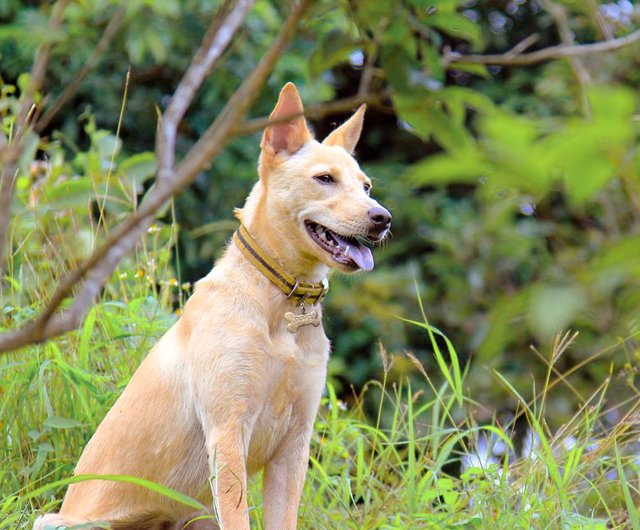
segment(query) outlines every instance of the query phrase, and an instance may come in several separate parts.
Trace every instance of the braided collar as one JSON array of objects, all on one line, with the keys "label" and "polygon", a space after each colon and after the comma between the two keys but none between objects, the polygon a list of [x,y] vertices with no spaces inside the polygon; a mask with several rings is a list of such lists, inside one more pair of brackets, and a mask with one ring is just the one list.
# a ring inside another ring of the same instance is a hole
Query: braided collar
[{"label": "braided collar", "polygon": [[300,281],[288,273],[258,245],[249,233],[245,226],[241,225],[234,234],[233,241],[247,259],[266,277],[285,294],[287,299],[297,302],[303,303],[307,302],[315,305],[322,302],[328,291],[329,286],[327,278],[318,283],[312,283]]}]

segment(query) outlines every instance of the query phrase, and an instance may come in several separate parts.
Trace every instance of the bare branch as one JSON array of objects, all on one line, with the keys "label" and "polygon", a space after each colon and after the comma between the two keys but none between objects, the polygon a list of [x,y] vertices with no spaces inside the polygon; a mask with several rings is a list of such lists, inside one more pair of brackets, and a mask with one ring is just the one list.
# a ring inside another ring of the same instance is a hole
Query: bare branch
[{"label": "bare branch", "polygon": [[466,55],[450,52],[443,56],[443,63],[447,65],[459,63],[465,63],[484,64],[502,66],[526,66],[555,59],[582,56],[599,53],[613,52],[626,47],[640,40],[640,29],[625,36],[610,40],[590,44],[574,45],[567,45],[563,44],[524,54],[514,54],[477,55],[473,54]]},{"label": "bare branch", "polygon": [[[49,57],[49,53],[53,43],[49,40],[40,46],[37,51],[26,91],[21,96],[21,105],[16,118],[14,134],[9,144],[3,134],[3,143],[0,162],[2,168],[0,172],[0,272],[4,269],[10,211],[15,187],[15,179],[19,160],[24,148],[23,140],[29,126],[29,119],[32,113],[36,94],[40,88],[45,77]],[[54,5],[48,26],[52,30],[56,30],[60,27],[63,13],[70,0],[60,0]]]},{"label": "bare branch", "polygon": [[593,17],[598,28],[603,37],[607,40],[610,40],[614,38],[613,32],[610,26],[607,22],[602,14],[598,5],[595,0],[588,0],[588,4],[590,8],[591,16]]},{"label": "bare branch", "polygon": [[53,102],[50,107],[35,125],[36,131],[40,132],[48,127],[54,117],[68,102],[76,93],[83,80],[94,69],[114,38],[118,31],[126,11],[126,2],[123,0],[109,21],[96,47],[82,68],[65,88],[61,94]]},{"label": "bare branch", "polygon": [[179,165],[176,170],[176,181],[186,184],[193,180],[200,170],[208,166],[211,159],[218,154],[221,149],[229,140],[224,137],[229,135],[237,123],[247,111],[266,79],[286,43],[292,35],[309,4],[311,0],[300,0],[291,12],[287,20],[269,49],[249,76],[245,80],[231,98],[214,122],[205,132]]},{"label": "bare branch", "polygon": [[156,142],[156,154],[158,165],[157,184],[162,185],[165,180],[173,176],[175,161],[175,144],[178,126],[202,83],[224,51],[242,23],[255,0],[226,0],[220,9],[216,18],[209,28],[198,51],[195,55],[188,69],[183,76],[173,96],[170,104],[160,122]]},{"label": "bare branch", "polygon": [[524,53],[524,52],[539,40],[539,34],[531,34],[521,41],[508,51],[505,54],[505,56],[510,57]]},{"label": "bare branch", "polygon": [[[562,6],[550,0],[543,0],[543,5],[553,18],[556,24],[561,41],[566,46],[573,46],[575,43],[575,36],[570,28],[566,9]],[[581,102],[584,113],[586,117],[591,117],[591,110],[587,94],[586,86],[590,83],[591,77],[588,71],[581,60],[576,56],[569,56],[567,59],[573,71],[579,86]]]},{"label": "bare branch", "polygon": [[[51,41],[46,41],[37,51],[28,86],[23,97],[23,101],[20,112],[16,121],[17,130],[15,137],[17,141],[21,140],[22,136],[28,125],[28,119],[37,92],[41,86],[45,76],[49,57],[50,50],[53,44]],[[53,7],[52,14],[49,23],[49,28],[56,31],[60,26],[63,13],[70,0],[59,0]]]},{"label": "bare branch", "polygon": [[363,68],[357,93],[361,97],[365,95],[370,91],[376,69],[375,64],[378,57],[381,45],[380,40],[385,32],[390,22],[388,18],[383,17],[377,25],[376,31],[373,32],[373,39],[368,49],[363,50],[365,61],[364,68]]},{"label": "bare branch", "polygon": [[[19,328],[0,335],[0,353],[16,349],[25,345],[43,341],[76,328],[80,323],[97,297],[104,283],[122,258],[133,249],[151,222],[156,211],[173,195],[192,181],[198,173],[234,136],[234,127],[246,112],[266,79],[286,43],[293,34],[310,0],[301,0],[294,8],[271,46],[254,70],[233,95],[220,114],[198,142],[190,150],[175,172],[169,171],[161,184],[152,189],[137,211],[128,218],[110,234],[106,243],[92,254],[85,263],[70,273],[60,284],[42,313]],[[62,302],[83,278],[85,279],[70,309],[60,314],[55,313]]]}]

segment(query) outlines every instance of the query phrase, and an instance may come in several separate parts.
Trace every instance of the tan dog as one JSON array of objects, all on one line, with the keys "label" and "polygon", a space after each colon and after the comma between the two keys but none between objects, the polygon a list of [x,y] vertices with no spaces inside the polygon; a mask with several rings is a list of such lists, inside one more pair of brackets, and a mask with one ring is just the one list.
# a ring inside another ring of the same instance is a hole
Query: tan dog
[{"label": "tan dog", "polygon": [[[77,465],[76,474],[115,474],[142,477],[168,486],[215,507],[223,530],[248,530],[247,476],[264,468],[263,493],[265,528],[269,530],[296,529],[298,506],[308,464],[310,436],[324,385],[330,345],[321,325],[320,301],[326,292],[326,276],[330,267],[349,272],[373,268],[372,254],[356,238],[381,241],[389,230],[391,215],[369,196],[370,182],[351,155],[361,132],[364,106],[320,144],[314,140],[302,116],[265,129],[259,165],[259,179],[238,215],[243,225],[211,272],[199,282],[180,319],[152,349],[89,442]],[[48,514],[36,521],[35,530],[105,520],[115,529],[179,529],[190,517],[189,508],[136,485],[104,480],[93,480],[70,485],[59,514]],[[271,117],[277,119],[302,113],[302,104],[294,84],[285,85]],[[186,528],[217,528],[211,521],[200,521]]]}]

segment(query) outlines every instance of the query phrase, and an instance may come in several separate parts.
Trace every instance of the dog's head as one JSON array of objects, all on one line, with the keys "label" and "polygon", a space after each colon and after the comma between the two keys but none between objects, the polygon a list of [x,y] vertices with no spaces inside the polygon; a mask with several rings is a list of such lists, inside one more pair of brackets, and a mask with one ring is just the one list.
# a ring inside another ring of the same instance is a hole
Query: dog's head
[{"label": "dog's head", "polygon": [[392,215],[370,196],[371,182],[352,156],[362,128],[365,105],[361,106],[350,119],[336,129],[321,143],[314,139],[304,119],[302,102],[295,86],[289,82],[281,91],[277,104],[270,118],[275,121],[297,114],[295,118],[272,125],[265,130],[262,141],[259,168],[260,179],[239,216],[245,223],[249,221],[278,255],[284,265],[296,260],[308,267],[319,263],[347,272],[373,269],[373,258],[370,249],[361,242],[380,242],[388,235]]}]

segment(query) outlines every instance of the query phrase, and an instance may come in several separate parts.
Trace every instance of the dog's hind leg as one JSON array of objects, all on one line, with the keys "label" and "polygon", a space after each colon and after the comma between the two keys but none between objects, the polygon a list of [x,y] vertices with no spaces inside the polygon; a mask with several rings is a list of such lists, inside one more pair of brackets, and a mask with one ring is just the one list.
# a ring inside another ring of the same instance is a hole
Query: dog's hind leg
[{"label": "dog's hind leg", "polygon": [[[177,521],[166,516],[158,514],[146,514],[110,522],[108,526],[102,525],[98,525],[93,529],[98,530],[105,528],[110,528],[110,530],[219,530],[219,527],[214,520],[208,513],[200,512],[183,517]],[[39,517],[34,524],[33,530],[63,530],[78,525],[87,524],[77,520],[71,520],[57,513],[50,513]],[[209,516],[205,518],[201,516]]]}]

